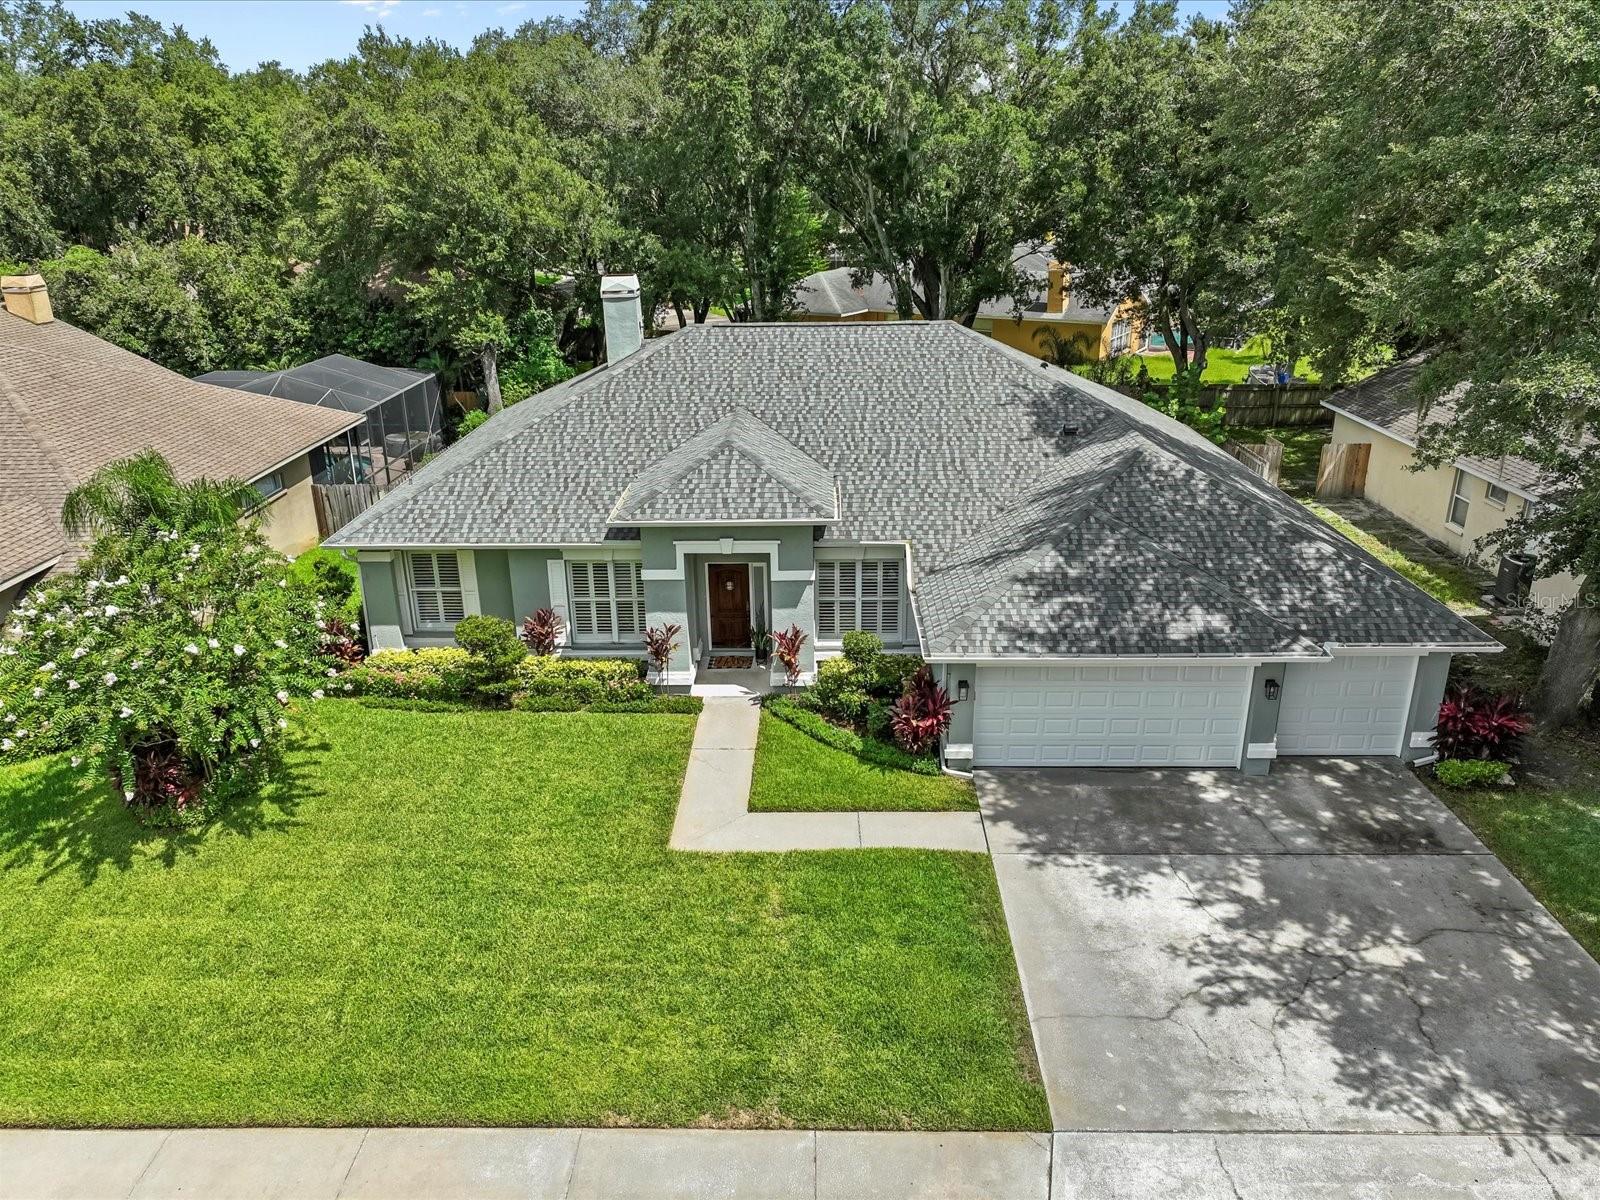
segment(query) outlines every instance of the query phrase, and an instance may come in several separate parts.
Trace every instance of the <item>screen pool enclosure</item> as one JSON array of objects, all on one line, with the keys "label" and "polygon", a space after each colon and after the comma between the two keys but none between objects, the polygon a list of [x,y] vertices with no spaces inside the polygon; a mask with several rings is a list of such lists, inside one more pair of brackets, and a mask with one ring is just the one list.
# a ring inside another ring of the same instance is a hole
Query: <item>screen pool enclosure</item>
[{"label": "screen pool enclosure", "polygon": [[403,478],[425,456],[443,449],[440,389],[437,376],[425,371],[379,366],[338,353],[283,371],[216,371],[197,377],[203,382],[366,415],[364,421],[310,454],[313,477],[318,484],[370,483],[385,488]]}]

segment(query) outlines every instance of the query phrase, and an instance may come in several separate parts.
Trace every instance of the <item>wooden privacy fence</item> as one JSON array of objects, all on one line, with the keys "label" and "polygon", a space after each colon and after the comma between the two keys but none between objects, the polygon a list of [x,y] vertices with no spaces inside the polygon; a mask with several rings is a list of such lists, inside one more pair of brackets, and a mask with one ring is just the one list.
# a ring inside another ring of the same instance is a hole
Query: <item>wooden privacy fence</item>
[{"label": "wooden privacy fence", "polygon": [[1318,498],[1333,499],[1363,495],[1371,449],[1370,443],[1329,443],[1322,447],[1315,492]]},{"label": "wooden privacy fence", "polygon": [[[1207,385],[1200,390],[1198,401],[1203,409],[1213,408],[1219,401],[1226,406],[1224,425],[1252,427],[1332,425],[1333,414],[1321,406],[1321,401],[1331,394],[1332,389],[1319,385],[1300,384],[1274,385],[1219,384]],[[1164,394],[1169,385],[1165,383],[1151,383],[1148,390]],[[1131,385],[1120,390],[1135,398],[1140,398],[1140,389]]]},{"label": "wooden privacy fence", "polygon": [[1285,445],[1269,435],[1265,443],[1248,444],[1230,440],[1223,448],[1262,479],[1275,486],[1279,486]]},{"label": "wooden privacy fence", "polygon": [[325,539],[341,528],[374,503],[383,492],[377,485],[368,483],[351,484],[313,484],[313,496],[320,537]]}]

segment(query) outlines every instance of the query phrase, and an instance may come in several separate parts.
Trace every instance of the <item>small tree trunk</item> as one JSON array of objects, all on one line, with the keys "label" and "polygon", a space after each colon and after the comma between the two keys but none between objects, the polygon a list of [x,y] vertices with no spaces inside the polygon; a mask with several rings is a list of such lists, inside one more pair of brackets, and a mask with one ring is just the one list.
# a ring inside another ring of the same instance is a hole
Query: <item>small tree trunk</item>
[{"label": "small tree trunk", "polygon": [[1541,726],[1548,729],[1558,729],[1574,722],[1600,682],[1600,606],[1595,603],[1597,596],[1585,594],[1562,617],[1539,680],[1533,703],[1534,712]]},{"label": "small tree trunk", "polygon": [[503,409],[503,402],[497,373],[497,348],[493,345],[487,345],[481,352],[481,361],[488,399],[487,412],[491,417]]},{"label": "small tree trunk", "polygon": [[1171,313],[1165,306],[1157,312],[1157,320],[1167,347],[1169,355],[1174,361],[1175,375],[1182,375],[1187,366],[1187,339],[1175,335]]},{"label": "small tree trunk", "polygon": [[694,324],[705,324],[712,302],[710,298],[704,298],[694,303],[693,308]]},{"label": "small tree trunk", "polygon": [[671,301],[679,328],[684,328],[687,324],[685,310],[682,301],[675,296]]}]

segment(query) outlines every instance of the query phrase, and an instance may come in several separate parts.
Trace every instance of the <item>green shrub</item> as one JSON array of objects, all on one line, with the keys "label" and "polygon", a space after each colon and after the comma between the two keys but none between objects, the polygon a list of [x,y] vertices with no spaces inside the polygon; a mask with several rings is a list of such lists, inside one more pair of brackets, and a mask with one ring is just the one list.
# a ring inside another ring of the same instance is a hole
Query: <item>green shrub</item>
[{"label": "green shrub", "polygon": [[883,700],[874,700],[868,705],[865,721],[866,732],[870,737],[886,742],[892,739],[892,706]]},{"label": "green shrub", "polygon": [[453,632],[459,646],[473,656],[470,689],[481,701],[503,705],[517,689],[515,672],[517,665],[528,654],[512,621],[489,615],[471,615],[457,623]]},{"label": "green shrub", "polygon": [[1506,775],[1508,767],[1502,763],[1476,759],[1444,759],[1435,764],[1435,774],[1441,783],[1451,788],[1466,788],[1487,786],[1497,783]]},{"label": "green shrub", "polygon": [[658,695],[645,700],[615,701],[601,701],[590,705],[588,711],[599,713],[644,713],[697,715],[703,710],[703,702],[700,698],[686,695]]},{"label": "green shrub", "polygon": [[359,625],[361,617],[361,601],[359,569],[356,563],[339,551],[318,546],[302,553],[294,559],[290,569],[291,579],[306,586],[323,601],[326,615],[336,618],[352,626]]},{"label": "green shrub", "polygon": [[463,438],[480,427],[489,420],[489,415],[485,410],[475,409],[463,415],[457,426],[457,438]]},{"label": "green shrub", "polygon": [[924,660],[916,654],[884,654],[879,656],[874,665],[875,676],[869,690],[874,697],[882,699],[891,704],[904,693],[907,680],[924,664]]},{"label": "green shrub", "polygon": [[848,658],[837,657],[820,662],[811,692],[819,709],[837,720],[854,724],[863,718],[871,698],[866,689],[866,683],[871,678],[870,669],[864,669]]},{"label": "green shrub", "polygon": [[569,697],[545,695],[517,695],[512,702],[512,707],[518,711],[531,712],[579,712],[584,706],[581,701]]},{"label": "green shrub", "polygon": [[621,659],[592,659],[528,656],[520,661],[514,671],[517,690],[529,696],[565,697],[586,705],[602,701],[614,702],[649,699],[654,693],[644,679],[644,665],[641,660]]},{"label": "green shrub", "polygon": [[368,708],[439,713],[444,712],[464,712],[477,711],[475,706],[463,702],[442,700],[416,699],[367,695],[356,698],[354,702]]},{"label": "green shrub", "polygon": [[880,637],[869,632],[856,630],[844,633],[842,638],[843,658],[860,667],[871,668],[884,651],[884,645]]},{"label": "green shrub", "polygon": [[790,697],[774,695],[765,702],[767,711],[822,743],[876,766],[926,775],[937,775],[941,773],[937,759],[930,755],[912,755],[895,746],[835,725],[807,706],[797,703]]},{"label": "green shrub", "polygon": [[385,650],[374,653],[361,664],[346,671],[341,678],[357,694],[401,699],[434,700],[458,699],[468,694],[474,683],[474,658],[468,651],[454,647],[440,647],[415,650]]}]

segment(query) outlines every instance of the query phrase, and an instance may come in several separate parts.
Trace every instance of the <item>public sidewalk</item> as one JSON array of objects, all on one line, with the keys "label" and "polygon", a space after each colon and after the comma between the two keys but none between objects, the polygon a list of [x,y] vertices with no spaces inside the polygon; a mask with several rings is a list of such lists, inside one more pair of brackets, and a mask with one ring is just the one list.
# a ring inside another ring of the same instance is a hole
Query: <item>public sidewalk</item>
[{"label": "public sidewalk", "polygon": [[1282,1200],[1355,1196],[1412,1200],[1557,1200],[1600,1195],[1600,1144],[1592,1137],[1429,1134],[980,1133],[476,1128],[358,1129],[0,1131],[0,1200],[645,1200]]},{"label": "public sidewalk", "polygon": [[760,715],[759,698],[753,695],[712,695],[707,695],[697,725],[670,842],[672,849],[691,851],[751,851],[766,852],[891,847],[983,852],[988,849],[979,812],[750,812],[748,807]]}]

